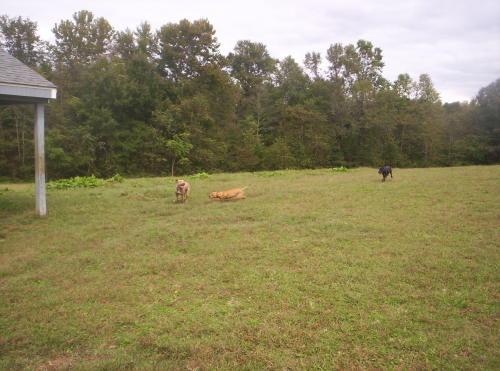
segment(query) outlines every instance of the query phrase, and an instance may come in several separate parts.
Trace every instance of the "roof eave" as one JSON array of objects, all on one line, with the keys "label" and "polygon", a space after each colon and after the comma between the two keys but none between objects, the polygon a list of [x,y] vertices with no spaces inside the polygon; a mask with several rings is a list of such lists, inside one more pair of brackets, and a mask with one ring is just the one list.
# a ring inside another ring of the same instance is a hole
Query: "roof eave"
[{"label": "roof eave", "polygon": [[0,95],[5,96],[11,96],[28,98],[43,99],[56,99],[57,95],[57,89],[54,87],[44,87],[25,85],[20,85],[1,83],[0,81]]}]

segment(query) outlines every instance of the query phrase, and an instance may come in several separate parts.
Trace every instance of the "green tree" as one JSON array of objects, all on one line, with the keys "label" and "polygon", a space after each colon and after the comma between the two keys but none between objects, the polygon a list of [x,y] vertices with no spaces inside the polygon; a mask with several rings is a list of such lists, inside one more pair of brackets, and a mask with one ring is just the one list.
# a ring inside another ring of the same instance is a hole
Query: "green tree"
[{"label": "green tree", "polygon": [[[136,175],[215,170],[232,171],[340,165],[362,165],[429,166],[462,163],[490,163],[498,161],[499,144],[498,131],[498,82],[481,89],[472,103],[442,104],[430,76],[423,74],[415,81],[407,74],[402,74],[390,85],[382,75],[384,63],[381,50],[365,39],[349,45],[333,44],[326,52],[326,65],[322,70],[320,53],[310,52],[305,55],[304,69],[289,57],[277,62],[262,43],[240,40],[226,58],[220,54],[214,28],[206,19],[167,24],[154,31],[146,21],[136,28],[115,32],[106,20],[86,11],[79,11],[69,20],[59,22],[54,28],[55,41],[51,48],[51,58],[43,62],[44,44],[36,34],[36,23],[20,18],[0,17],[0,39],[3,46],[23,61],[40,70],[58,86],[58,99],[47,107],[47,163],[51,177],[91,174],[107,176],[117,172]],[[0,175],[20,177],[32,171],[32,107],[0,107]]]},{"label": "green tree", "polygon": [[115,33],[114,39],[115,39],[113,47],[114,54],[117,55],[123,59],[130,59],[137,51],[136,47],[134,33],[128,28],[124,31],[119,31]]},{"label": "green tree", "polygon": [[189,161],[186,157],[192,149],[193,145],[189,141],[189,135],[185,133],[178,135],[174,135],[173,139],[168,140],[164,143],[169,154],[171,161],[171,176],[174,177],[174,168],[176,161],[185,163]]},{"label": "green tree", "polygon": [[359,40],[355,46],[351,44],[344,46],[338,43],[331,46],[327,51],[328,71],[331,92],[330,109],[333,121],[336,126],[344,156],[348,162],[355,164],[365,163],[373,157],[372,144],[370,139],[371,125],[371,119],[367,114],[370,106],[376,103],[377,93],[388,88],[389,85],[382,76],[382,69],[384,65],[382,58],[382,52],[380,48],[375,48],[372,43],[364,40]]},{"label": "green tree", "polygon": [[73,14],[73,19],[62,21],[53,28],[53,32],[55,37],[55,44],[52,48],[52,52],[58,62],[69,66],[76,64],[88,64],[94,62],[100,57],[110,52],[113,40],[114,31],[108,21],[101,17],[95,18],[92,12],[86,10],[82,10]]},{"label": "green tree", "polygon": [[472,101],[474,118],[473,123],[474,127],[473,131],[477,136],[481,138],[482,146],[482,150],[484,154],[484,161],[488,163],[498,163],[500,160],[500,78],[485,87],[480,89],[476,96]]},{"label": "green tree", "polygon": [[303,70],[295,61],[292,57],[286,57],[283,61],[279,62],[278,68],[276,72],[275,81],[276,88],[275,91],[279,96],[284,105],[294,105],[303,102],[307,96],[310,84],[310,80]]},{"label": "green tree", "polygon": [[472,109],[472,105],[467,102],[455,102],[453,103],[445,103],[443,107],[445,114],[445,131],[443,147],[446,159],[446,165],[460,165],[474,163],[474,159],[467,155],[472,151],[477,153],[477,149],[472,149],[472,142],[478,142],[471,138],[470,126],[471,128]]},{"label": "green tree", "polygon": [[41,41],[37,33],[37,24],[28,18],[16,17],[18,18],[11,18],[3,14],[0,18],[0,47],[3,47],[10,54],[29,66],[38,66],[45,61],[47,52],[45,43]]},{"label": "green tree", "polygon": [[153,61],[154,54],[157,49],[157,39],[152,31],[151,26],[148,22],[142,22],[136,29],[134,33],[135,38],[138,51],[144,55],[146,55],[150,61]]},{"label": "green tree", "polygon": [[261,43],[256,43],[246,40],[237,42],[233,52],[228,54],[228,59],[231,75],[238,83],[243,91],[241,99],[238,109],[240,117],[254,116],[260,130],[264,125],[265,107],[265,101],[268,94],[268,86],[272,80],[272,76],[276,69],[276,65],[277,61],[270,56],[265,45]]},{"label": "green tree", "polygon": [[32,106],[18,105],[0,107],[0,175],[16,178],[26,179],[28,177],[32,176],[34,167],[33,160],[34,153],[33,134],[33,119],[34,111]]},{"label": "green tree", "polygon": [[277,137],[273,143],[269,147],[264,148],[263,159],[263,163],[265,168],[270,170],[281,169],[287,169],[295,167],[297,162],[293,155],[289,146],[285,138],[281,137]]},{"label": "green tree", "polygon": [[[33,107],[25,105],[0,106],[0,175],[16,178],[25,178],[31,176],[33,172]],[[46,73],[41,68],[47,69],[46,44],[41,41],[37,33],[37,24],[29,19],[20,17],[13,18],[3,15],[0,19],[0,47],[4,48],[10,54],[24,63],[41,72]]]},{"label": "green tree", "polygon": [[256,88],[266,82],[270,81],[272,73],[275,71],[277,61],[270,56],[265,45],[261,43],[257,43],[247,40],[243,40],[237,42],[233,52],[228,55],[229,64],[231,69],[231,74],[240,84],[247,96],[254,94]]},{"label": "green tree", "polygon": [[212,25],[205,19],[197,20],[193,22],[183,19],[178,24],[170,23],[165,25],[157,32],[158,46],[158,64],[162,74],[176,82],[186,79],[190,79],[199,76],[206,67],[213,64],[219,64],[221,61],[221,56],[219,52],[219,45]]},{"label": "green tree", "polygon": [[397,79],[393,84],[393,88],[396,94],[400,97],[406,99],[412,99],[416,98],[417,90],[417,85],[412,79],[409,74],[405,73],[406,74],[400,74]]},{"label": "green tree", "polygon": [[238,129],[230,139],[229,154],[231,161],[229,165],[229,170],[234,171],[254,171],[260,168],[262,152],[262,145],[261,136],[259,132],[259,126],[252,116],[248,116],[247,118],[241,121]]},{"label": "green tree", "polygon": [[420,74],[418,83],[416,86],[417,94],[417,98],[419,101],[433,104],[438,102],[440,98],[438,93],[434,87],[434,85],[429,75],[427,74]]},{"label": "green tree", "polygon": [[314,79],[315,80],[319,80],[321,77],[320,67],[321,63],[321,54],[316,52],[309,52],[305,54],[304,65],[306,68],[310,73]]}]

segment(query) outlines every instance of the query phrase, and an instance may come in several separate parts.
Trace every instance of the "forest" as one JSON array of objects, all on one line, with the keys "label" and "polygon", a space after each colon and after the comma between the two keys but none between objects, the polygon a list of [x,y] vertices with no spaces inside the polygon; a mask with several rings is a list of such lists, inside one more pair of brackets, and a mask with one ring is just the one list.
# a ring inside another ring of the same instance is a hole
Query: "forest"
[{"label": "forest", "polygon": [[[107,177],[118,173],[127,176],[159,176],[189,174],[201,172],[228,172],[288,169],[371,166],[422,167],[498,163],[500,159],[500,78],[479,90],[470,102],[442,103],[429,74],[414,77],[402,72],[394,82],[383,77],[383,51],[365,39],[348,45],[333,41],[327,51],[310,51],[301,62],[289,57],[279,60],[272,57],[264,44],[248,40],[238,41],[232,52],[222,55],[213,25],[206,19],[165,24],[155,31],[147,21],[133,29],[115,30],[107,20],[83,9],[53,26],[54,42],[43,41],[38,34],[36,22],[26,18],[3,15],[0,19],[0,46],[58,86],[58,98],[46,106],[46,158],[48,179],[54,179],[85,175]],[[33,106],[13,105],[0,107],[0,179],[31,179],[34,173]]]}]

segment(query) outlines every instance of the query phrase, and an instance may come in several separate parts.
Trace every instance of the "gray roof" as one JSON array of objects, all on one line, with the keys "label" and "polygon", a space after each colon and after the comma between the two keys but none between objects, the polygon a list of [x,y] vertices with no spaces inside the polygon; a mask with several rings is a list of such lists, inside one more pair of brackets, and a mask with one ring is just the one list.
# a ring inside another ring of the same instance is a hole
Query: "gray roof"
[{"label": "gray roof", "polygon": [[31,86],[49,88],[56,88],[55,85],[11,55],[0,48],[0,84],[9,84]]}]

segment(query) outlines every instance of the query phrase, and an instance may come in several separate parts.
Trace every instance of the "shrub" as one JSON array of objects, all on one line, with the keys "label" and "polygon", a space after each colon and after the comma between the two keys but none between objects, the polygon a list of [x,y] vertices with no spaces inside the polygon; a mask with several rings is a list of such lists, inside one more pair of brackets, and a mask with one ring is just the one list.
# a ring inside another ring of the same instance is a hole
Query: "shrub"
[{"label": "shrub", "polygon": [[101,179],[94,176],[82,177],[79,176],[67,179],[63,179],[52,181],[47,183],[47,189],[52,190],[62,189],[85,188],[93,188],[116,182],[123,182],[123,178],[120,174],[115,174],[114,176],[108,179]]},{"label": "shrub", "polygon": [[258,176],[267,177],[271,177],[284,175],[286,174],[282,171],[264,171],[262,172],[255,172],[254,174]]},{"label": "shrub", "polygon": [[199,173],[188,176],[189,179],[205,179],[209,178],[209,174],[205,172],[201,172],[203,173]]},{"label": "shrub", "polygon": [[336,167],[331,169],[332,172],[345,172],[349,170],[346,167],[342,166],[340,167]]},{"label": "shrub", "polygon": [[124,179],[121,175],[117,173],[118,174],[116,174],[112,177],[106,180],[108,183],[111,182],[117,182],[121,183],[125,180]]},{"label": "shrub", "polygon": [[0,189],[0,195],[6,192],[12,191],[7,187],[3,188],[5,189]]}]

